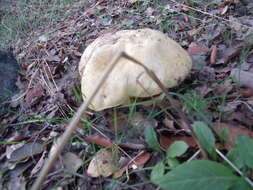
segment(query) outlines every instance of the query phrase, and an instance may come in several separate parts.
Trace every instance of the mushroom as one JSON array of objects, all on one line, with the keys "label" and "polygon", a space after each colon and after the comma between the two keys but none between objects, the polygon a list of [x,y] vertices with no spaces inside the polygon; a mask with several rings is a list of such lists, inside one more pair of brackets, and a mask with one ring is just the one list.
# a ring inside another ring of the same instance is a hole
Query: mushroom
[{"label": "mushroom", "polygon": [[[192,65],[191,59],[187,52],[176,42],[159,31],[146,28],[145,29],[131,30],[123,30],[112,33],[108,33],[99,37],[90,44],[85,50],[81,58],[79,66],[79,72],[81,76],[81,89],[84,100],[92,94],[96,85],[108,66],[113,56],[121,52],[124,52],[142,63],[155,73],[165,87],[169,88],[177,86],[187,75],[191,69]],[[118,62],[94,98],[89,108],[97,111],[128,103],[130,97],[148,97],[162,93],[161,90],[157,85],[148,75],[140,65],[138,65],[127,59],[122,57]]]}]

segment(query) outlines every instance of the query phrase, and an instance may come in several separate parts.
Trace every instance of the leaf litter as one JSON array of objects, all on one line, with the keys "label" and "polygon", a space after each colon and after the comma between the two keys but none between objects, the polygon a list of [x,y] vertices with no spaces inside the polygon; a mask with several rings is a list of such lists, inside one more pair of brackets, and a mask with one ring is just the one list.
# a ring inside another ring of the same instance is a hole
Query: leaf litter
[{"label": "leaf litter", "polygon": [[[253,82],[252,53],[253,36],[252,23],[252,2],[238,1],[215,2],[211,9],[202,3],[196,3],[196,9],[204,10],[221,18],[217,18],[195,12],[194,16],[189,14],[190,9],[187,3],[179,5],[172,1],[165,2],[131,1],[94,1],[87,3],[67,7],[74,12],[68,17],[61,20],[56,24],[37,28],[33,34],[19,40],[14,45],[14,51],[24,71],[20,75],[20,88],[24,92],[16,99],[16,106],[13,113],[6,114],[1,123],[1,142],[7,142],[1,145],[0,151],[6,154],[0,158],[0,165],[1,171],[8,166],[12,166],[11,170],[4,172],[5,178],[0,180],[0,187],[6,185],[12,187],[30,187],[44,162],[47,151],[52,145],[51,141],[64,131],[65,127],[60,122],[67,121],[80,104],[77,100],[78,92],[80,93],[79,78],[77,70],[78,63],[85,47],[100,35],[121,29],[131,29],[148,27],[161,30],[179,42],[191,54],[194,61],[194,67],[190,76],[178,87],[171,91],[176,94],[182,108],[187,107],[180,97],[191,90],[195,90],[199,97],[207,101],[207,108],[213,122],[220,124],[212,126],[219,131],[228,130],[228,140],[233,143],[238,135],[245,135],[252,138],[253,99],[252,86]],[[153,166],[161,160],[161,155],[149,147],[144,134],[145,128],[152,127],[159,140],[160,146],[165,150],[176,141],[183,141],[190,147],[190,151],[185,154],[189,158],[198,148],[198,143],[189,134],[177,115],[170,110],[168,101],[162,98],[157,106],[141,104],[135,107],[128,107],[88,114],[86,126],[78,128],[85,131],[81,135],[77,132],[70,145],[66,147],[62,156],[62,162],[45,182],[43,188],[50,188],[62,177],[67,175],[59,168],[64,167],[81,178],[89,179],[85,183],[86,187],[94,186],[98,189],[103,189],[110,184],[107,177],[98,178],[100,181],[93,180],[87,175],[88,161],[99,152],[101,146],[113,149],[120,147],[134,160],[127,158],[128,162],[117,169],[119,178],[129,178],[126,183],[116,183],[115,187],[119,189],[141,181],[143,176],[134,174],[138,173],[134,165],[139,163],[141,167]],[[7,156],[7,152],[15,141],[24,141],[20,148],[13,151]],[[59,186],[64,189],[76,183],[70,176],[66,182]],[[114,165],[109,166],[113,169],[99,175],[111,176],[119,163],[113,161]],[[100,164],[110,164],[112,157],[111,151],[106,159],[102,156]],[[197,119],[199,115],[188,113],[190,118]],[[240,74],[240,78],[233,77],[236,70]],[[231,75],[235,80],[231,82],[226,82]],[[41,120],[33,123],[27,122],[35,119]],[[226,144],[225,148],[229,150],[232,146]],[[119,156],[128,157],[120,151]],[[82,144],[83,140],[91,144]],[[134,170],[129,176],[128,170]],[[139,155],[139,150],[146,151]],[[146,185],[139,185],[140,190]],[[19,136],[13,132],[18,130]],[[85,182],[77,182],[80,186]],[[19,174],[13,177],[15,171]],[[56,135],[51,136],[52,130]],[[26,168],[32,168],[31,172]],[[149,187],[150,190],[157,187]],[[13,160],[17,163],[12,165]],[[99,172],[95,171],[97,177]]]}]

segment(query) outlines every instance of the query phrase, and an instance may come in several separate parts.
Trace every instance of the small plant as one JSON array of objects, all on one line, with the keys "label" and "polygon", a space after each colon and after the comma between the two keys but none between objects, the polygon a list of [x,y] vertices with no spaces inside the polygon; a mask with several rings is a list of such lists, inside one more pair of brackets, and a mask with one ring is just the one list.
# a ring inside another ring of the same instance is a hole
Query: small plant
[{"label": "small plant", "polygon": [[185,108],[186,113],[191,114],[197,118],[198,119],[204,120],[206,123],[210,123],[211,119],[207,109],[208,107],[207,101],[204,99],[199,97],[199,96],[196,91],[192,90],[182,96],[183,102],[184,100]]},{"label": "small plant", "polygon": [[[227,155],[230,159],[230,160],[217,149],[215,145],[215,138],[212,132],[205,123],[197,121],[193,125],[194,132],[202,148],[208,152],[213,161],[209,160],[193,160],[181,164],[176,160],[172,160],[170,159],[181,155],[189,148],[182,142],[176,142],[170,146],[166,153],[167,155],[166,160],[176,165],[173,167],[168,167],[162,162],[158,163],[153,169],[151,173],[151,181],[165,190],[169,189],[190,190],[203,189],[203,186],[207,190],[215,188],[221,190],[239,189],[252,190],[253,184],[247,176],[253,168],[253,140],[245,136],[238,136],[236,141],[235,148],[230,151]],[[224,160],[219,163],[217,160],[217,153]],[[243,169],[242,173],[239,169]]]}]

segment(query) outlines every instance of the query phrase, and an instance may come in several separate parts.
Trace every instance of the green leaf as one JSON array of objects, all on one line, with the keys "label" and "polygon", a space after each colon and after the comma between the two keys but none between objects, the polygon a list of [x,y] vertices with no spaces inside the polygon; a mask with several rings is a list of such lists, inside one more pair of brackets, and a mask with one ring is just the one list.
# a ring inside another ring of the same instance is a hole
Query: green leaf
[{"label": "green leaf", "polygon": [[230,161],[232,161],[232,163],[236,165],[239,169],[242,169],[245,165],[244,166],[244,161],[241,159],[239,155],[240,155],[239,151],[238,149],[234,149],[232,150],[229,152],[228,152],[226,156],[227,156]]},{"label": "green leaf", "polygon": [[239,153],[239,156],[242,161],[243,159],[243,163],[250,168],[253,168],[253,140],[246,136],[238,136],[236,140],[236,149]]},{"label": "green leaf", "polygon": [[165,167],[163,163],[164,162],[161,162],[159,163],[155,166],[154,167],[152,170],[151,175],[151,180],[153,183],[163,176],[165,171]]},{"label": "green leaf", "polygon": [[167,162],[169,166],[170,169],[173,169],[179,165],[180,165],[180,162],[175,158],[167,158]]},{"label": "green leaf", "polygon": [[177,167],[173,171],[169,172],[162,177],[156,180],[156,184],[165,190],[175,190],[173,189],[180,190],[226,190],[238,181],[240,179],[234,175],[230,169],[219,163],[211,161],[205,160],[194,160],[196,161],[191,161],[183,164]]},{"label": "green leaf", "polygon": [[222,143],[225,143],[228,138],[229,134],[229,130],[226,128],[222,130],[221,133],[218,134],[220,139]]},{"label": "green leaf", "polygon": [[146,127],[144,132],[145,138],[145,140],[149,146],[151,148],[157,151],[161,151],[160,145],[159,145],[156,134],[153,127]]},{"label": "green leaf", "polygon": [[245,181],[246,180],[242,178],[234,184],[229,190],[252,190],[252,187]]},{"label": "green leaf", "polygon": [[199,121],[195,121],[192,126],[195,134],[197,137],[202,146],[204,147],[214,160],[215,158],[216,160],[215,143],[215,138],[212,132],[208,126],[204,123]]},{"label": "green leaf", "polygon": [[166,155],[168,159],[168,157],[170,158],[174,158],[180,156],[184,154],[188,148],[188,145],[183,141],[177,141],[172,144],[170,146],[167,150]]}]

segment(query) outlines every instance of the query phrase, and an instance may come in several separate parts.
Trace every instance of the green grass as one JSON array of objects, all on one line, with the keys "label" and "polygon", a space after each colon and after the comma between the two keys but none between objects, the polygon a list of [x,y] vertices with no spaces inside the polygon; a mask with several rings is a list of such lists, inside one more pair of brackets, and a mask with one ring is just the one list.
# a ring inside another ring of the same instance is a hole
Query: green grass
[{"label": "green grass", "polygon": [[46,26],[50,26],[54,24],[60,20],[65,18],[73,12],[70,6],[80,6],[77,1],[73,0],[57,0],[53,1],[47,0],[30,0],[32,1],[25,0],[15,1],[15,3],[7,0],[1,0],[0,4],[2,15],[3,15],[0,24],[0,49],[7,49],[11,47],[15,46],[15,42],[16,42],[21,38],[26,38],[30,36],[33,36],[36,31],[38,31],[38,28],[42,28]]}]

